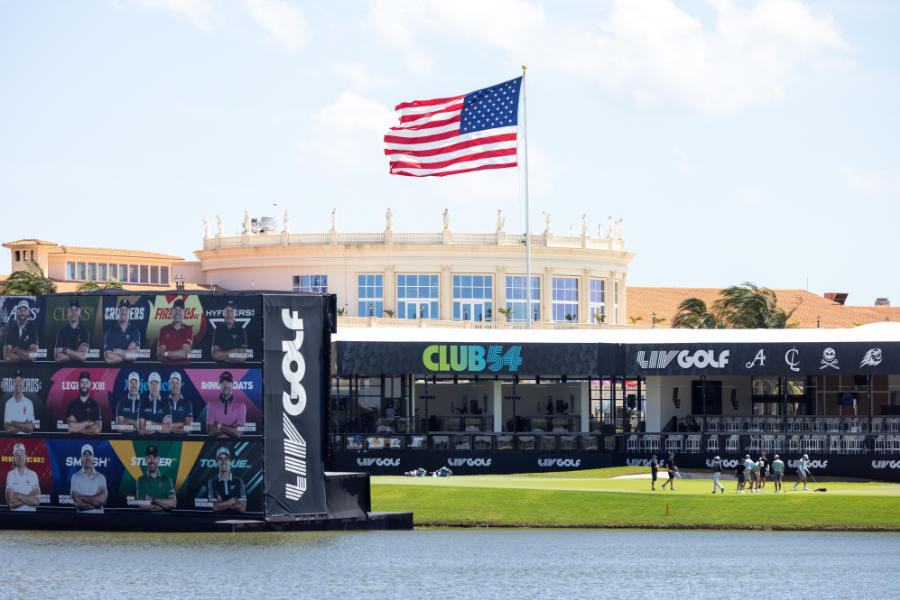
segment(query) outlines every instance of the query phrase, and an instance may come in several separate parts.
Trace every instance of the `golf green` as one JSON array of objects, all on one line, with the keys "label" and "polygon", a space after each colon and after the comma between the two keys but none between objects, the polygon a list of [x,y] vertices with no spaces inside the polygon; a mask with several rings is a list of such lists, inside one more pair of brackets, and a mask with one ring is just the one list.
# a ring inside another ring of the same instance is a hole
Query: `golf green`
[{"label": "golf green", "polygon": [[[675,491],[650,491],[650,480],[645,478],[628,478],[627,474],[646,473],[646,468],[619,468],[544,474],[457,476],[446,478],[421,478],[386,476],[372,478],[372,508],[376,511],[413,511],[415,525],[430,526],[691,528],[859,530],[883,530],[900,531],[900,484],[856,481],[830,481],[810,482],[810,491],[793,491],[793,479],[784,483],[784,493],[775,494],[773,482],[769,482],[761,493],[735,494],[735,481],[723,481],[727,492],[712,495],[712,479],[677,479]],[[811,491],[825,487],[826,492]]]}]

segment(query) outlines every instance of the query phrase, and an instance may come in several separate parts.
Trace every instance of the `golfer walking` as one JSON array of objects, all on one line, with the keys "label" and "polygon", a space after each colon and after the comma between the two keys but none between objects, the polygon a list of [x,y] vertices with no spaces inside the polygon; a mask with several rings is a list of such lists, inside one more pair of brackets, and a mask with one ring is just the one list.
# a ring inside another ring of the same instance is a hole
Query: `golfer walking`
[{"label": "golfer walking", "polygon": [[717,488],[720,489],[723,494],[725,493],[725,487],[721,484],[719,480],[722,472],[722,461],[718,455],[715,455],[713,462],[713,478],[714,488],[712,493],[714,494],[717,492]]},{"label": "golfer walking", "polygon": [[655,485],[657,480],[659,464],[658,463],[657,455],[653,454],[650,461],[651,475],[651,491],[656,491]]},{"label": "golfer walking", "polygon": [[668,457],[665,461],[664,464],[667,470],[668,480],[662,484],[661,488],[665,489],[666,484],[669,484],[671,491],[675,491],[674,482],[678,469],[675,464],[674,453],[669,452]]},{"label": "golfer walking", "polygon": [[798,461],[797,468],[798,482],[793,485],[795,491],[800,482],[803,482],[803,491],[809,491],[807,484],[807,476],[809,472],[809,458],[807,454],[803,454],[801,459]]}]

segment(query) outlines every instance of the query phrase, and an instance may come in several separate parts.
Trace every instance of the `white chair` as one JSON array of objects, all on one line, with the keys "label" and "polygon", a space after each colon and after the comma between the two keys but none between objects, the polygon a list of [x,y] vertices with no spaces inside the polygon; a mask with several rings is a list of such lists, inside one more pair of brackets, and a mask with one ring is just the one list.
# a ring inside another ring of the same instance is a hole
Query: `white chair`
[{"label": "white chair", "polygon": [[626,444],[628,452],[635,452],[635,453],[639,451],[639,439],[637,435],[630,435],[627,439],[627,444]]},{"label": "white chair", "polygon": [[666,438],[666,450],[672,452],[681,452],[683,446],[683,442],[684,436],[680,435],[668,435]]},{"label": "white chair", "polygon": [[686,441],[686,446],[685,450],[689,453],[699,453],[700,449],[701,435],[688,435]]},{"label": "white chair", "polygon": [[716,435],[711,435],[707,439],[706,449],[707,453],[719,453],[719,437]]},{"label": "white chair", "polygon": [[644,452],[655,453],[659,451],[659,443],[660,435],[645,435],[643,438]]},{"label": "white chair", "polygon": [[829,437],[829,445],[828,449],[829,453],[841,453],[841,436],[837,435],[833,435]]},{"label": "white chair", "polygon": [[736,454],[740,452],[740,436],[736,435],[730,435],[726,440],[726,453],[731,454]]}]

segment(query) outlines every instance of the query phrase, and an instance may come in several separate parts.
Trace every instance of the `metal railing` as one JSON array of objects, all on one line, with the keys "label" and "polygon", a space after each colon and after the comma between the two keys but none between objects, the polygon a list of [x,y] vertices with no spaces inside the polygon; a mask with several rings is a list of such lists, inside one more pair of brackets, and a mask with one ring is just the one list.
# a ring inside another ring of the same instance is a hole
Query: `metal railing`
[{"label": "metal railing", "polygon": [[333,452],[421,451],[487,452],[520,451],[551,452],[614,452],[645,455],[660,454],[670,451],[679,454],[709,454],[736,455],[765,453],[791,455],[805,453],[817,455],[900,455],[900,434],[724,434],[642,433],[620,434],[584,433],[552,433],[433,432],[418,434],[381,433],[330,434],[329,441]]}]

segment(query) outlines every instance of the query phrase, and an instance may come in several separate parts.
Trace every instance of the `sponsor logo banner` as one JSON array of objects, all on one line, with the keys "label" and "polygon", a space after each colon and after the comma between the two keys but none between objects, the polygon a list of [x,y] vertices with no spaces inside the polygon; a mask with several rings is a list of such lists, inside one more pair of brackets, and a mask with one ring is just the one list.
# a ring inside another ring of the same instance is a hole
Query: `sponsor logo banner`
[{"label": "sponsor logo banner", "polygon": [[327,390],[325,383],[326,368],[324,354],[326,306],[333,306],[328,296],[266,295],[262,297],[266,324],[264,340],[265,431],[267,442],[265,461],[266,493],[265,503],[267,515],[326,514],[324,481],[323,414]]}]

